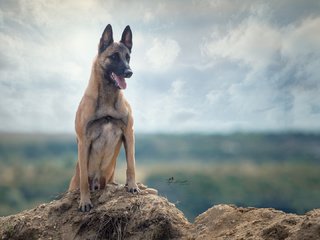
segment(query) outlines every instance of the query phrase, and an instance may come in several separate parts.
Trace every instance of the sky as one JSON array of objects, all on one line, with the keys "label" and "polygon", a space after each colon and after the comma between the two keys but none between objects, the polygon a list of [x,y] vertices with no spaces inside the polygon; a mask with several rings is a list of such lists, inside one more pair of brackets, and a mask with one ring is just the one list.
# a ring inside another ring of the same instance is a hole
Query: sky
[{"label": "sky", "polygon": [[135,121],[135,131],[141,133],[183,133],[187,132],[226,133],[237,131],[297,131],[320,132],[320,0],[273,0],[267,1],[233,0],[138,1],[98,0],[53,0],[49,1],[33,0],[2,0],[0,6],[0,132],[32,132],[73,133],[75,113],[88,82],[92,64],[102,32],[109,22],[113,27],[114,39],[118,41],[125,26],[130,24],[133,34],[133,46],[131,58],[132,77],[127,80],[125,95],[132,107]]}]

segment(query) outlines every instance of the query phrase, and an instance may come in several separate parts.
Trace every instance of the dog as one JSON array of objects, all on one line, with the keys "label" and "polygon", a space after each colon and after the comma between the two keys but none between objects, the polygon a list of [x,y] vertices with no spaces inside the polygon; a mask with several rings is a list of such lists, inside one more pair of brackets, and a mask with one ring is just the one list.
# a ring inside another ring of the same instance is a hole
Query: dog
[{"label": "dog", "polygon": [[80,197],[79,210],[85,212],[90,210],[93,206],[90,199],[90,191],[102,189],[108,184],[116,184],[115,179],[115,172],[116,162],[120,149],[123,143],[125,149],[127,165],[126,176],[126,186],[128,191],[134,193],[141,192],[135,181],[135,142],[133,125],[134,121],[131,108],[124,96],[123,91],[127,87],[126,78],[130,78],[133,73],[129,65],[132,46],[132,32],[129,25],[124,30],[120,42],[114,42],[112,28],[109,23],[103,32],[99,43],[97,56],[94,61],[89,82],[78,108],[75,121],[75,129],[77,138],[78,150],[78,159],[75,174],[72,178],[69,187],[69,191],[75,190],[80,188]]}]

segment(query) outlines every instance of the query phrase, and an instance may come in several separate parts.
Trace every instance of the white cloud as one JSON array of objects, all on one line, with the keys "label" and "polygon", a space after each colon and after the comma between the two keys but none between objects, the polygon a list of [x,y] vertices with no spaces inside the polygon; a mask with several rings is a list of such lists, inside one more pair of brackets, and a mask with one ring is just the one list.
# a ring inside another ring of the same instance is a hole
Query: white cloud
[{"label": "white cloud", "polygon": [[216,102],[220,102],[219,101],[223,96],[223,92],[218,90],[213,90],[209,91],[206,95],[206,98],[210,104],[215,104]]},{"label": "white cloud", "polygon": [[[283,32],[282,37],[281,54],[295,63],[302,64],[307,60],[312,59],[319,59],[320,55],[320,37],[318,33],[318,29],[320,28],[320,17],[315,18],[308,18],[304,20],[297,26],[293,25],[288,26]],[[308,64],[314,61],[307,61]]]},{"label": "white cloud", "polygon": [[225,101],[230,103],[228,111],[233,112],[234,119],[250,119],[253,125],[246,128],[276,129],[280,128],[289,129],[307,129],[318,127],[319,114],[310,116],[310,107],[319,105],[320,97],[317,93],[320,88],[319,76],[320,72],[320,39],[316,29],[320,29],[320,17],[307,18],[285,26],[273,25],[269,15],[264,18],[263,11],[257,17],[251,16],[241,22],[228,32],[223,35],[214,34],[210,40],[206,40],[202,46],[202,53],[204,57],[209,57],[213,63],[223,61],[236,63],[241,67],[234,71],[245,72],[245,77],[240,79],[234,78],[234,83],[222,90],[218,89],[209,90],[206,97],[210,105],[218,109]]},{"label": "white cloud", "polygon": [[176,97],[177,98],[182,97],[183,95],[183,91],[186,84],[186,82],[179,79],[175,81],[174,81],[171,86],[171,89],[172,95]]},{"label": "white cloud", "polygon": [[268,19],[250,17],[242,22],[235,28],[223,36],[214,35],[214,38],[205,42],[202,46],[202,53],[214,59],[221,58],[225,58],[238,61],[246,64],[250,67],[260,70],[267,67],[276,61],[279,61],[278,57],[286,59],[279,59],[296,63],[306,57],[312,57],[312,55],[320,56],[320,38],[316,31],[320,26],[320,17],[316,18],[309,18],[304,20],[298,24],[293,24],[283,27],[281,27],[271,24]]},{"label": "white cloud", "polygon": [[241,61],[251,67],[260,68],[270,64],[281,45],[281,35],[277,29],[275,29],[267,23],[249,19],[249,20],[241,24],[235,29],[231,30],[227,35],[215,40],[205,43],[203,53],[208,55],[214,58],[218,57],[227,58],[234,60]]},{"label": "white cloud", "polygon": [[128,96],[133,107],[136,128],[143,132],[148,132],[157,131],[170,132],[185,131],[186,129],[193,130],[194,128],[190,128],[191,124],[194,127],[196,116],[197,118],[198,112],[190,103],[194,101],[187,85],[186,81],[178,78],[171,83],[166,91],[154,91],[150,92],[151,90],[147,88],[139,88],[137,93],[140,97],[136,99],[130,99],[132,96]]},{"label": "white cloud", "polygon": [[166,38],[167,39],[160,39],[156,38],[154,39],[153,40],[152,47],[147,51],[146,55],[148,60],[152,65],[153,68],[157,70],[166,70],[173,66],[178,55],[180,51],[180,47],[178,43],[175,40]]}]

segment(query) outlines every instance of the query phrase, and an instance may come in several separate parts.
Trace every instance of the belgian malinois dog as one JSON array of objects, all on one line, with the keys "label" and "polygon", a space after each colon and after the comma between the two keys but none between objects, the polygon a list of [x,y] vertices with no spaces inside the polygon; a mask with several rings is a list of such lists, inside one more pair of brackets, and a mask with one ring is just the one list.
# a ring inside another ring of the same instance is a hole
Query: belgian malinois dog
[{"label": "belgian malinois dog", "polygon": [[76,114],[75,125],[78,147],[78,158],[75,175],[71,179],[69,190],[74,190],[80,188],[80,200],[79,209],[82,211],[89,211],[93,206],[90,199],[90,191],[102,189],[108,184],[115,184],[115,172],[116,162],[122,143],[124,144],[127,162],[126,181],[126,185],[129,192],[136,193],[140,191],[135,180],[135,143],[133,125],[133,118],[131,108],[129,104],[124,97],[122,90],[127,86],[125,78],[130,78],[133,73],[129,65],[132,46],[132,32],[128,25],[124,30],[120,42],[114,42],[112,28],[109,23],[105,29],[100,40],[98,50],[98,54],[93,63],[91,75],[89,82],[79,106]]}]

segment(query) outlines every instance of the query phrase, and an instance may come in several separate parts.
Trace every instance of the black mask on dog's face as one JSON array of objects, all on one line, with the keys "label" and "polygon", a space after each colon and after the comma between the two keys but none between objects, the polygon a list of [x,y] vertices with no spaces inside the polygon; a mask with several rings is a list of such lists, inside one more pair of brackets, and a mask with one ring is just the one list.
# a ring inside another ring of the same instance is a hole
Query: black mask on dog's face
[{"label": "black mask on dog's face", "polygon": [[122,89],[126,89],[126,83],[125,78],[130,78],[133,73],[129,65],[130,59],[130,55],[132,47],[132,33],[130,28],[128,25],[124,30],[120,42],[118,43],[113,41],[113,34],[111,25],[109,24],[105,29],[100,40],[99,47],[99,56],[100,62],[105,74],[105,78],[112,80],[116,87]]}]

